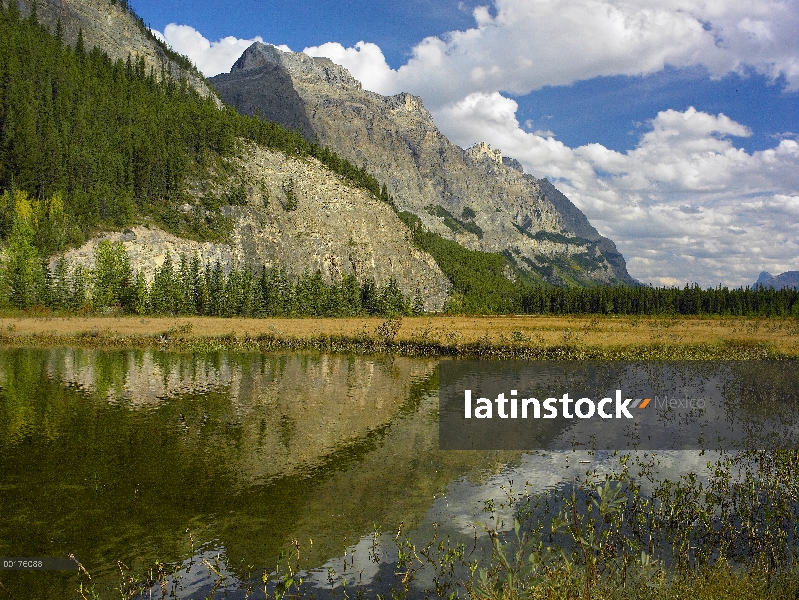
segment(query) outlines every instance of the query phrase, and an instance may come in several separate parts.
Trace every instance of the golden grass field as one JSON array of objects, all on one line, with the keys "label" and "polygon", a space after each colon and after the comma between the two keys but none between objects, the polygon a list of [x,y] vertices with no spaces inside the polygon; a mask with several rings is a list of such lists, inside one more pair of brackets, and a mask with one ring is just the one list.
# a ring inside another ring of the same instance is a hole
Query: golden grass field
[{"label": "golden grass field", "polygon": [[[756,346],[767,347],[784,356],[799,357],[799,320],[792,318],[783,319],[726,317],[722,318],[578,316],[565,317],[525,316],[489,316],[483,317],[431,316],[427,317],[405,317],[394,322],[396,332],[392,341],[455,347],[477,343],[485,346],[522,348],[575,347],[607,348],[616,347],[721,345]],[[358,340],[385,340],[386,318],[283,318],[261,319],[194,317],[85,317],[22,316],[0,318],[0,344],[23,345],[30,343],[71,344],[78,338],[102,347],[110,339],[136,341],[157,340],[160,333],[188,340],[220,338],[254,339],[263,336],[278,340],[299,341],[328,336]]]}]

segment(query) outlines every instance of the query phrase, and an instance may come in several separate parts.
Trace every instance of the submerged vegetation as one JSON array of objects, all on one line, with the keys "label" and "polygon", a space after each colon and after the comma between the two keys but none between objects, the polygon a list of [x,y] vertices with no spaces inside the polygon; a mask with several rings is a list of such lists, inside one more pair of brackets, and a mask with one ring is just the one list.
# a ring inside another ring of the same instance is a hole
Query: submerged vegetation
[{"label": "submerged vegetation", "polygon": [[[605,476],[592,469],[576,474],[573,483],[548,492],[531,494],[525,485],[521,490],[503,486],[504,499],[484,501],[485,523],[473,523],[474,538],[441,536],[435,523],[427,538],[401,524],[390,534],[375,526],[369,545],[368,561],[375,565],[375,580],[358,581],[345,559],[342,571],[327,566],[327,590],[308,576],[313,566],[304,562],[303,544],[295,537],[274,566],[238,579],[225,570],[222,557],[210,561],[198,553],[172,565],[159,562],[141,577],[122,564],[117,592],[124,598],[185,597],[180,593],[183,577],[206,580],[211,591],[209,599],[240,591],[243,597],[282,600],[290,598],[340,597],[373,598],[470,598],[482,600],[550,599],[577,600],[667,600],[685,598],[700,600],[750,600],[795,598],[799,593],[799,572],[796,567],[799,512],[799,463],[796,452],[751,452],[720,457],[709,466],[710,475],[705,482],[688,472],[677,481],[657,478],[657,455],[617,455],[618,470]],[[85,570],[77,592],[83,600],[103,598]]]}]

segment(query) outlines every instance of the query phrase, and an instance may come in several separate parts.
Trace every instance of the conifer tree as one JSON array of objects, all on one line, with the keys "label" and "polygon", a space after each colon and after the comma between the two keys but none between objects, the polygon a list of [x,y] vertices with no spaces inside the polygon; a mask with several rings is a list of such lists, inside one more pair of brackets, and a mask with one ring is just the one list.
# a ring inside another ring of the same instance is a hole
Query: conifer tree
[{"label": "conifer tree", "polygon": [[103,240],[96,246],[94,255],[95,261],[93,276],[93,285],[92,302],[94,311],[102,311],[106,309],[114,309],[119,311],[132,312],[135,301],[134,277],[128,254],[122,242],[111,243],[107,240]]},{"label": "conifer tree", "polygon": [[63,256],[57,260],[50,279],[50,290],[48,296],[50,307],[58,311],[63,311],[69,309],[70,305],[70,288],[69,271],[67,263]]},{"label": "conifer tree", "polygon": [[89,272],[79,264],[72,269],[71,288],[69,307],[73,312],[83,311],[85,309],[90,308],[88,295],[89,285]]},{"label": "conifer tree", "polygon": [[156,270],[149,295],[149,311],[156,314],[176,314],[182,294],[180,288],[174,269],[170,252],[167,251],[162,265]]},{"label": "conifer tree", "polygon": [[78,58],[81,59],[83,58],[86,52],[85,48],[84,43],[82,28],[79,28],[79,30],[76,43],[75,52]]}]

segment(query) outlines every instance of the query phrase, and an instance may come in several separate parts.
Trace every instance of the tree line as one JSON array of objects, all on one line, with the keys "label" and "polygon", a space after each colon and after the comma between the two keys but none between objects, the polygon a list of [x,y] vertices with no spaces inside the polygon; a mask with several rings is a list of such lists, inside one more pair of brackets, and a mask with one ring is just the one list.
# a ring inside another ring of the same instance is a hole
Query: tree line
[{"label": "tree line", "polygon": [[[733,288],[722,287],[702,289],[697,283],[682,288],[620,285],[608,285],[559,287],[544,282],[536,274],[521,270],[502,254],[471,250],[424,228],[419,217],[408,212],[398,212],[399,216],[411,230],[414,245],[432,255],[453,286],[445,311],[458,314],[615,315],[719,315],[742,316],[799,316],[799,292],[794,288],[780,290],[760,287]],[[514,281],[507,277],[510,272]]]},{"label": "tree line", "polygon": [[[12,199],[7,191],[1,198],[5,203],[14,202],[15,209],[5,257],[0,266],[0,306],[18,309],[44,308],[62,312],[83,312],[127,314],[155,314],[264,317],[271,316],[325,316],[336,317],[374,315],[393,316],[419,314],[423,311],[423,302],[419,293],[412,299],[403,294],[394,278],[378,286],[371,277],[359,282],[353,274],[346,274],[328,283],[318,271],[290,279],[284,268],[276,266],[257,270],[247,266],[225,271],[220,263],[202,262],[199,256],[167,256],[150,282],[141,271],[133,270],[127,251],[121,242],[102,241],[95,248],[93,269],[87,269],[78,264],[70,265],[62,256],[51,268],[34,243],[34,221],[43,204],[18,191]],[[58,197],[48,203],[52,210],[58,210]]]},{"label": "tree line", "polygon": [[682,288],[673,287],[627,286],[600,286],[588,288],[563,288],[551,286],[521,287],[518,297],[520,312],[538,314],[665,315],[718,315],[741,316],[799,316],[799,292],[794,288],[779,289],[758,287],[735,288],[731,289],[727,287],[703,288],[697,284],[686,285]]},{"label": "tree line", "polygon": [[[0,263],[0,308],[21,309],[43,308],[64,312],[266,317],[271,316],[311,316],[416,315],[424,313],[423,299],[418,291],[412,298],[402,293],[395,279],[378,286],[371,277],[360,280],[348,273],[328,283],[320,272],[306,273],[296,278],[289,277],[284,268],[234,268],[226,272],[220,263],[202,262],[199,256],[168,256],[150,280],[133,268],[123,243],[100,242],[95,248],[93,269],[68,264],[63,258],[56,260],[51,270],[35,243],[37,235],[48,235],[48,230],[35,228],[36,221],[57,222],[65,217],[59,195],[40,201],[18,190],[0,195],[0,205],[10,217],[5,255]],[[421,238],[437,253],[441,267],[454,285],[445,311],[457,314],[487,314],[518,313],[552,315],[585,314],[620,315],[673,315],[799,316],[799,292],[795,289],[752,288],[732,289],[724,287],[704,289],[696,285],[679,288],[657,288],[641,286],[554,287],[519,278],[513,283],[506,278],[504,256],[468,250],[449,240],[437,236]]]}]

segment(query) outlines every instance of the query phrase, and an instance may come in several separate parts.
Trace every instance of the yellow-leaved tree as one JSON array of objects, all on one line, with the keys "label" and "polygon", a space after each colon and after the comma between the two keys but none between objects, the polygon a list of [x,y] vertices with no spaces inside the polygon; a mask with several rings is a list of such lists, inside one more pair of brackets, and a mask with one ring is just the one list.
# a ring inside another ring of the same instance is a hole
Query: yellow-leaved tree
[{"label": "yellow-leaved tree", "polygon": [[2,264],[2,300],[14,307],[23,309],[36,305],[44,304],[46,292],[45,266],[42,262],[39,251],[33,241],[36,233],[35,222],[34,203],[24,191],[18,190],[12,192],[6,191],[0,198],[0,208],[7,214],[13,210],[11,230],[7,238],[6,254]]}]

